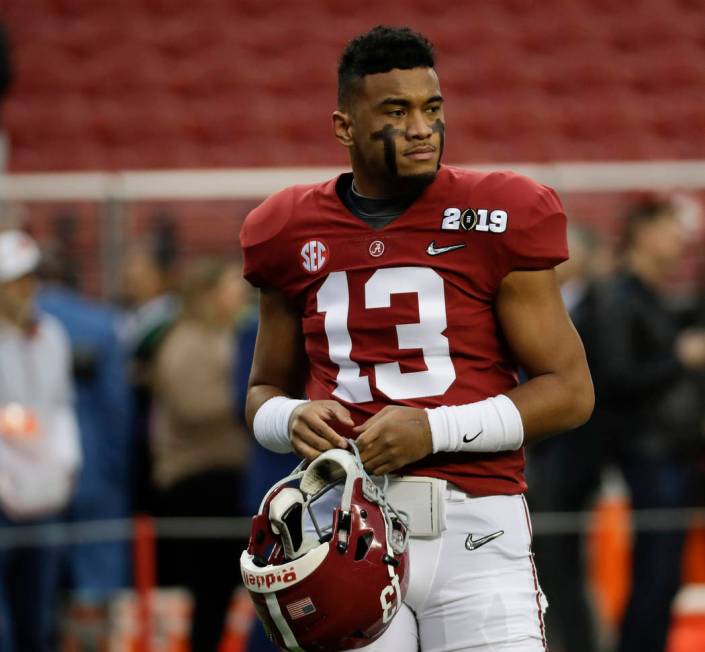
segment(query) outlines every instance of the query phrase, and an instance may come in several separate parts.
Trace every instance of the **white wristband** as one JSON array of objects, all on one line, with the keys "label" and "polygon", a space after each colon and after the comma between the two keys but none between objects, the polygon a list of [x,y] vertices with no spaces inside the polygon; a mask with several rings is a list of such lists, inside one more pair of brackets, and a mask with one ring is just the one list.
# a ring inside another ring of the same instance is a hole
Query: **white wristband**
[{"label": "white wristband", "polygon": [[433,452],[448,451],[494,452],[519,449],[523,443],[524,431],[520,413],[514,403],[506,395],[499,395],[478,402],[455,406],[442,406],[431,409],[426,409],[432,434]]},{"label": "white wristband", "polygon": [[286,453],[294,451],[289,436],[289,421],[294,410],[300,405],[309,401],[292,399],[284,396],[275,396],[264,402],[256,412],[253,421],[253,432],[258,442],[265,448],[278,453]]}]

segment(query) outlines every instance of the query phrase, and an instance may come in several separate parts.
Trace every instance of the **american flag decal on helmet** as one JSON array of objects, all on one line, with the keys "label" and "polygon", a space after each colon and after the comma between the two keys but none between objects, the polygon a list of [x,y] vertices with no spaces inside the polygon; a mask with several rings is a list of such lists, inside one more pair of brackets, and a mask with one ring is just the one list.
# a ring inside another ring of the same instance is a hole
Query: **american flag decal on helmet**
[{"label": "american flag decal on helmet", "polygon": [[286,608],[291,618],[295,620],[314,613],[316,609],[310,597],[305,598],[288,604]]}]

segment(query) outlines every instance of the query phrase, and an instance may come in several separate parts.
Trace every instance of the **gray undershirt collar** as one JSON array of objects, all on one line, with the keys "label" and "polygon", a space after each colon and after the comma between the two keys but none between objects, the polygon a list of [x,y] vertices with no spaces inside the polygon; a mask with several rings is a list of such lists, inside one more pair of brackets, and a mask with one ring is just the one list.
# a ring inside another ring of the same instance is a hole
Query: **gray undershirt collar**
[{"label": "gray undershirt collar", "polygon": [[416,199],[418,195],[399,198],[372,198],[361,195],[355,186],[354,180],[350,174],[350,182],[345,186],[339,188],[339,195],[344,204],[353,214],[367,223],[371,228],[378,230],[386,226],[408,209]]}]

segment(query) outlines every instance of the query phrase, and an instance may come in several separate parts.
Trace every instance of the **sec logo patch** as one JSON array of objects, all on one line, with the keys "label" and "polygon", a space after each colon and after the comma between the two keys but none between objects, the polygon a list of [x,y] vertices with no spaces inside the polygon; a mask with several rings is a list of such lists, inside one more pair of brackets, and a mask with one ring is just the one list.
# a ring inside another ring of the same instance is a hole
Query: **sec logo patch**
[{"label": "sec logo patch", "polygon": [[302,266],[305,271],[309,273],[315,273],[321,270],[327,264],[329,257],[329,251],[327,245],[323,242],[319,240],[310,240],[303,245],[300,252],[302,259]]}]

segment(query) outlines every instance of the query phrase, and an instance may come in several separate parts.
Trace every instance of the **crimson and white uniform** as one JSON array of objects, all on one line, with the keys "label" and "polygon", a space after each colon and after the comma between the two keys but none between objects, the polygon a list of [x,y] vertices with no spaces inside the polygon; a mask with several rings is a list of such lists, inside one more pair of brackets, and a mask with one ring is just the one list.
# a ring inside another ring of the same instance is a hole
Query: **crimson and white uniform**
[{"label": "crimson and white uniform", "polygon": [[[381,230],[374,230],[347,210],[335,191],[336,179],[319,185],[290,187],[268,199],[246,218],[241,237],[245,258],[245,275],[254,285],[278,289],[300,312],[310,366],[306,388],[309,399],[336,399],[348,407],[357,425],[390,403],[422,408],[469,403],[505,392],[517,384],[517,363],[506,346],[494,310],[494,297],[503,278],[512,271],[551,268],[567,258],[565,215],[554,191],[510,172],[480,173],[443,166],[433,182],[408,210]],[[490,454],[448,453],[431,456],[406,468],[404,473],[444,478],[472,495],[517,494],[525,491],[523,450]],[[443,252],[444,247],[463,246]]]},{"label": "crimson and white uniform", "polygon": [[[382,229],[375,230],[345,207],[335,189],[341,178],[315,185],[291,187],[269,198],[247,217],[241,233],[246,278],[255,286],[277,289],[300,314],[309,364],[306,387],[309,399],[336,399],[346,406],[358,425],[390,403],[420,408],[471,403],[508,391],[518,383],[518,365],[507,345],[494,310],[494,300],[503,278],[513,271],[551,268],[567,258],[566,217],[555,191],[511,172],[483,173],[442,166],[435,180],[407,210]],[[372,650],[414,651],[441,652],[466,649],[532,651],[545,648],[541,613],[546,603],[538,586],[530,548],[530,525],[522,494],[526,490],[523,449],[490,454],[448,453],[434,454],[403,469],[400,473],[438,478],[449,482],[445,497],[446,529],[433,539],[412,539],[410,546],[411,579],[405,607]],[[468,535],[489,541],[476,549],[465,545]],[[338,423],[333,426],[343,435],[355,436]]]}]

